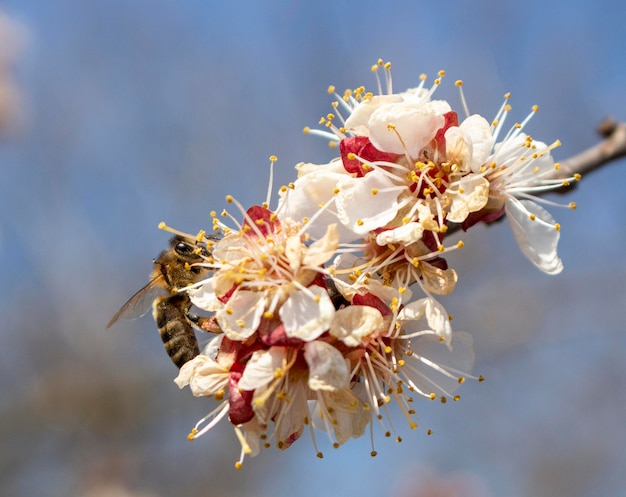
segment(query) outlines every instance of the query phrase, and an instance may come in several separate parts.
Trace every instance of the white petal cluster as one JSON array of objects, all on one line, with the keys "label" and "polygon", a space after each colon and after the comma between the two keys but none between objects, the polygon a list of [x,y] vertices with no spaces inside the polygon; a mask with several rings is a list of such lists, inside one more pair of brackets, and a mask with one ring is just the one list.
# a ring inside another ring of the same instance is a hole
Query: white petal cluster
[{"label": "white petal cluster", "polygon": [[463,121],[446,101],[431,99],[443,73],[429,90],[421,86],[395,94],[387,71],[387,92],[374,95],[360,88],[337,97],[336,113],[323,119],[328,131],[308,131],[328,137],[339,147],[339,156],[326,164],[298,163],[296,182],[281,188],[277,209],[269,210],[268,203],[241,210],[243,221],[232,228],[214,219],[214,228],[222,233],[204,264],[211,276],[187,289],[193,305],[210,314],[202,327],[219,335],[200,355],[183,366],[175,383],[189,387],[194,396],[214,397],[221,404],[197,425],[190,437],[200,436],[227,415],[242,445],[242,459],[273,443],[282,450],[291,446],[309,426],[325,431],[334,448],[361,435],[375,419],[387,431],[387,404],[395,400],[405,415],[411,429],[419,426],[413,405],[415,398],[459,400],[456,389],[470,376],[474,360],[471,335],[451,329],[451,317],[434,295],[447,295],[455,289],[457,274],[444,257],[447,252],[463,247],[463,242],[448,243],[447,234],[455,225],[468,229],[479,221],[490,222],[506,214],[522,252],[545,273],[556,274],[563,268],[556,251],[560,226],[538,202],[537,194],[564,184],[553,179],[558,168],[550,156],[551,147],[532,139],[522,131],[528,119],[498,140],[510,107],[506,103],[492,122],[479,115],[468,115]]}]

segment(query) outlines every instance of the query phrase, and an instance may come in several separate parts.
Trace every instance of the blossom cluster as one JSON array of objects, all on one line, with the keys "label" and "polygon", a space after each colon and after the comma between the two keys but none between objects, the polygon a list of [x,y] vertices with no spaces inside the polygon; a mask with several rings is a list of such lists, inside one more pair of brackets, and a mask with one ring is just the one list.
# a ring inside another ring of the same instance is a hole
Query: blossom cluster
[{"label": "blossom cluster", "polygon": [[504,123],[510,111],[508,96],[492,121],[466,111],[462,121],[447,101],[432,98],[444,75],[442,71],[429,89],[423,76],[419,87],[394,94],[388,65],[379,61],[372,70],[385,72],[376,95],[361,87],[335,96],[333,111],[320,121],[324,129],[304,131],[326,137],[338,148],[338,156],[326,164],[299,163],[295,182],[280,189],[277,207],[270,209],[270,200],[246,209],[231,197],[226,198],[240,211],[238,217],[225,210],[222,217],[213,213],[213,228],[219,235],[202,265],[210,270],[209,277],[184,290],[196,307],[210,313],[201,328],[216,334],[201,353],[182,367],[175,382],[199,397],[213,397],[218,405],[193,428],[190,438],[199,437],[227,416],[242,446],[240,466],[245,455],[254,455],[265,445],[286,449],[308,429],[320,457],[314,430],[325,432],[333,448],[362,435],[376,423],[388,437],[394,432],[387,405],[395,402],[412,430],[420,425],[414,406],[416,399],[458,400],[457,388],[471,376],[474,358],[470,334],[452,330],[449,314],[435,296],[453,292],[458,276],[444,255],[463,246],[462,241],[448,242],[453,232],[506,216],[524,255],[542,271],[554,275],[563,269],[557,250],[560,226],[542,206],[537,195],[579,178],[560,178],[550,151],[558,145],[538,142],[522,131],[537,108],[524,120],[505,130]]}]

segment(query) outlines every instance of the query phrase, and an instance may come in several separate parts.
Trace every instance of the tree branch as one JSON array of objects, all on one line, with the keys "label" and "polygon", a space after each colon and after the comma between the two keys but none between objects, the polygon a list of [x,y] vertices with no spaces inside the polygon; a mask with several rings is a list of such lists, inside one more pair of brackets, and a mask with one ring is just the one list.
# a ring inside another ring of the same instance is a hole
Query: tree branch
[{"label": "tree branch", "polygon": [[567,178],[577,173],[583,176],[610,162],[626,156],[626,123],[618,122],[611,118],[606,118],[598,127],[598,133],[606,138],[594,146],[566,160],[561,162],[561,168],[553,174],[555,178]]}]

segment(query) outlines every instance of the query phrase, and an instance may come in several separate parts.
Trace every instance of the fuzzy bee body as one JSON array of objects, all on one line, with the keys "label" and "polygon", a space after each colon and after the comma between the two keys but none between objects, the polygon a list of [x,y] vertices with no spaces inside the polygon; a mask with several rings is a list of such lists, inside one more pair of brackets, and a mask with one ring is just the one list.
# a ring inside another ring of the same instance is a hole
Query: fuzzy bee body
[{"label": "fuzzy bee body", "polygon": [[178,293],[179,289],[184,288],[202,279],[210,271],[198,264],[206,261],[209,256],[207,249],[180,236],[170,239],[170,248],[164,251],[155,259],[150,281],[124,304],[113,317],[106,327],[109,328],[120,319],[132,319],[142,316],[152,307],[154,318],[166,351],[173,362],[179,368],[200,353],[194,328],[201,318],[190,314],[191,301],[187,293]]}]

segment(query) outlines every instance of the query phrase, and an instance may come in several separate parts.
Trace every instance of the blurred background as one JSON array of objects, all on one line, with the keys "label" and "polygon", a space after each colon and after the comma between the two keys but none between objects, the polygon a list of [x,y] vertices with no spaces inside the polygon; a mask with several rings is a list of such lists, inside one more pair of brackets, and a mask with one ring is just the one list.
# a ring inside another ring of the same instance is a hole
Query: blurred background
[{"label": "blurred background", "polygon": [[272,448],[234,470],[239,446],[228,422],[191,444],[185,437],[195,422],[213,405],[175,387],[176,368],[169,362],[150,316],[105,330],[106,322],[123,302],[146,283],[152,260],[167,244],[168,235],[156,228],[160,220],[190,233],[210,226],[209,211],[223,209],[227,193],[248,205],[265,200],[270,154],[278,155],[275,187],[294,179],[297,161],[324,162],[332,156],[325,142],[301,132],[331,110],[326,88],[376,87],[369,68],[379,57],[392,61],[395,90],[415,86],[422,71],[432,79],[440,68],[449,74],[435,96],[459,103],[454,81],[462,78],[471,111],[493,117],[506,91],[512,91],[513,120],[522,120],[534,103],[542,108],[527,130],[536,139],[564,142],[554,155],[560,161],[597,142],[595,127],[606,115],[626,120],[625,3],[616,1],[548,0],[507,3],[493,0],[360,2],[99,0],[4,0],[0,2],[0,314],[0,495],[7,497],[56,496],[104,497],[299,496],[345,495],[411,497],[581,497],[626,495],[624,409],[626,393],[626,274],[624,221],[618,218],[626,208],[621,160],[591,174],[571,193],[556,200],[578,202],[578,211],[552,211],[563,227],[560,250],[566,270],[553,278],[540,273],[520,254],[506,223],[464,234],[465,247],[450,260],[461,278],[455,294],[443,300],[457,328],[475,336],[476,372],[487,377],[484,383],[467,382],[461,390],[462,401],[443,405],[426,402],[416,405],[423,424],[435,433],[410,432],[398,415],[396,425],[402,444],[375,435],[378,457],[371,459],[368,439],[352,441],[336,451],[321,443],[326,457],[320,461],[306,435],[284,454]]}]

